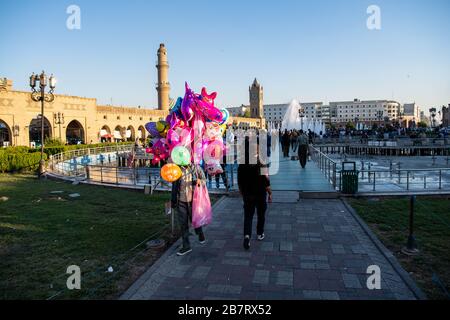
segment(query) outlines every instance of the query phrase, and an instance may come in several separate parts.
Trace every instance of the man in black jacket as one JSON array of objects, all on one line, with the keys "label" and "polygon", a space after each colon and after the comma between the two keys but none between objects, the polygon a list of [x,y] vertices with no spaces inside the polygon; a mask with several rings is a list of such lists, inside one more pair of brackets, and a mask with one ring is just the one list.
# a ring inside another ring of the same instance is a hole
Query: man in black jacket
[{"label": "man in black jacket", "polygon": [[270,186],[270,180],[268,174],[264,172],[267,168],[261,165],[258,160],[258,164],[249,164],[249,152],[248,141],[246,138],[245,147],[245,164],[240,164],[238,168],[238,181],[239,189],[244,201],[244,241],[243,246],[247,251],[250,247],[250,242],[252,231],[252,225],[255,209],[257,212],[257,237],[259,241],[263,240],[265,236],[264,232],[265,218],[265,214],[267,207],[267,193],[269,196],[269,202],[272,202],[272,192]]}]

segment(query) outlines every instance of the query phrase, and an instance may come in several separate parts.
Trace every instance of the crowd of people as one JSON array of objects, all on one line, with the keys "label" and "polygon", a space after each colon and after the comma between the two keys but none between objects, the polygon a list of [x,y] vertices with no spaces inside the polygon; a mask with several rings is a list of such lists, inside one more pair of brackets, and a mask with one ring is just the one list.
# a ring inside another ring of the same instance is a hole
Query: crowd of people
[{"label": "crowd of people", "polygon": [[[307,133],[302,130],[292,130],[288,131],[287,128],[283,133],[279,132],[280,138],[280,142],[282,149],[284,158],[289,158],[291,149],[297,155],[298,159],[302,168],[305,169],[309,152],[308,148],[309,144],[312,144],[316,135],[309,129]],[[321,131],[319,136],[323,136]]]}]

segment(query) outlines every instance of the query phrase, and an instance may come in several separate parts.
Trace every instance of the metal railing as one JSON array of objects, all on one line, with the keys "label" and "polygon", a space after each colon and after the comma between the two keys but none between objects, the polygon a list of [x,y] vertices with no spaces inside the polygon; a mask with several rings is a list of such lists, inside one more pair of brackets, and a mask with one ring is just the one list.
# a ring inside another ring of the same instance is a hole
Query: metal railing
[{"label": "metal railing", "polygon": [[[160,175],[160,168],[156,167],[142,167],[136,166],[128,167],[119,165],[119,158],[123,159],[123,153],[132,151],[133,145],[119,145],[96,148],[73,150],[51,156],[49,162],[47,170],[59,176],[79,179],[91,183],[128,186],[144,187],[149,185],[152,193],[155,190],[170,190],[171,184],[164,181]],[[225,165],[225,172],[228,184],[232,189],[237,183],[237,165]],[[208,177],[207,185],[209,189],[214,189],[213,187],[219,185],[217,189],[221,190],[226,189],[222,176],[219,176],[218,182],[215,177]]]},{"label": "metal railing", "polygon": [[[397,192],[420,191],[441,191],[450,190],[450,168],[407,169],[396,168],[392,164],[389,169],[377,169],[371,170],[369,166],[366,170],[363,164],[361,170],[358,170],[358,188],[359,192]],[[310,146],[310,154],[312,158],[317,164],[319,168],[335,190],[342,191],[342,164],[335,161],[317,148]]]},{"label": "metal railing", "polygon": [[324,174],[327,179],[331,184],[335,191],[337,186],[338,181],[337,180],[338,175],[337,172],[337,162],[336,162],[318,149],[312,146],[309,147],[309,152],[311,156],[312,160],[316,162],[319,168]]},{"label": "metal railing", "polygon": [[[419,169],[365,170],[358,171],[358,188],[359,192],[382,192],[433,191],[450,190],[450,168],[435,168],[431,169]],[[342,172],[339,170],[339,191],[342,191]]]},{"label": "metal railing", "polygon": [[[71,177],[69,176],[79,177],[85,175],[85,166],[91,162],[91,157],[96,155],[100,157],[102,156],[105,158],[97,160],[104,165],[110,166],[114,164],[119,152],[130,152],[134,145],[129,145],[120,145],[100,147],[95,148],[77,149],[68,151],[50,156],[49,158],[47,170],[56,174]],[[83,161],[82,157],[88,157],[90,160]],[[114,153],[114,157],[110,155]]]},{"label": "metal railing", "polygon": [[314,145],[332,145],[336,144],[349,145],[373,146],[386,147],[401,147],[418,146],[435,147],[450,146],[450,138],[414,138],[402,137],[385,139],[372,137],[366,138],[359,136],[353,136],[349,137],[345,136],[346,137],[341,137],[331,138],[333,137],[322,138],[314,137]]}]

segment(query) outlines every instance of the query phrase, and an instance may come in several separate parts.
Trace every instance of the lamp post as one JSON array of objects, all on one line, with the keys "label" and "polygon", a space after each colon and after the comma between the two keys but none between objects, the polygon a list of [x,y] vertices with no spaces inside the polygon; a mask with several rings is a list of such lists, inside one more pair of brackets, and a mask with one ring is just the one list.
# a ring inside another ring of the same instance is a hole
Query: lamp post
[{"label": "lamp post", "polygon": [[61,126],[61,125],[65,123],[64,118],[64,113],[59,112],[56,114],[54,114],[54,120],[55,124],[59,125],[59,136],[61,141],[62,141]]},{"label": "lamp post", "polygon": [[[49,103],[54,101],[54,97],[53,92],[55,88],[56,84],[56,80],[52,74],[48,80],[47,76],[43,70],[39,76],[33,73],[30,77],[30,86],[32,90],[31,95],[32,100],[36,102],[41,102],[41,153],[39,165],[39,177],[43,176],[45,163],[43,155],[44,153],[44,138],[45,140],[44,131],[44,123],[45,119],[44,114],[44,103],[47,102]],[[45,88],[49,85],[50,89],[48,93],[45,93]],[[39,91],[36,90],[36,83],[39,82]]]},{"label": "lamp post", "polygon": [[299,116],[301,120],[301,129],[303,132],[303,119],[305,116],[305,112],[302,106],[300,106],[299,111]]},{"label": "lamp post", "polygon": [[430,108],[429,110],[432,120],[432,122],[431,125],[433,129],[435,126],[436,109],[437,108]]}]

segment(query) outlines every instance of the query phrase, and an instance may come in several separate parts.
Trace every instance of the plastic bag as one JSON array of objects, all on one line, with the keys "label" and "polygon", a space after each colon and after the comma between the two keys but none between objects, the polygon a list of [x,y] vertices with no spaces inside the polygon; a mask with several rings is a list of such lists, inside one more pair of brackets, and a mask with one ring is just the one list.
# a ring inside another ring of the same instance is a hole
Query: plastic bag
[{"label": "plastic bag", "polygon": [[192,227],[197,228],[210,224],[212,220],[212,210],[209,196],[207,188],[204,183],[198,183],[195,187],[193,196],[192,211]]}]

